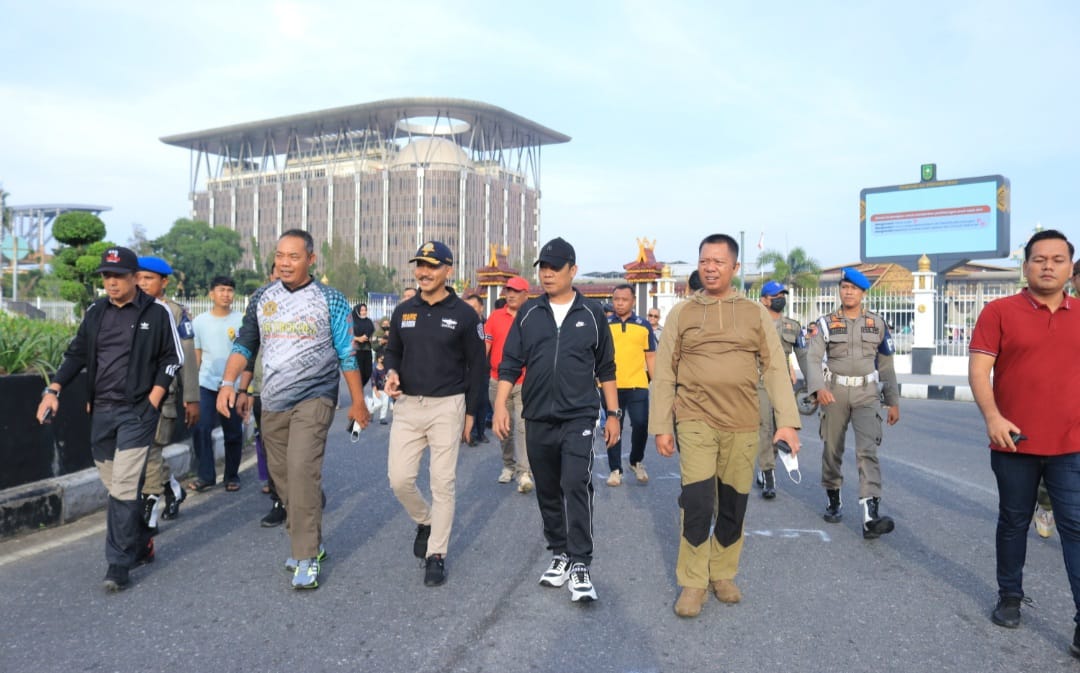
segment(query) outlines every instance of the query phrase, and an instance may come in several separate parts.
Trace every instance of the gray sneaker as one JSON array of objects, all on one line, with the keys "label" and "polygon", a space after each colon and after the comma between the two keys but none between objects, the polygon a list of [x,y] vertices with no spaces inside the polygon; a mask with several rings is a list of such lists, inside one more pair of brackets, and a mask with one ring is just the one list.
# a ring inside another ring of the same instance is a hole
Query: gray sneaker
[{"label": "gray sneaker", "polygon": [[554,556],[549,566],[542,575],[538,584],[551,587],[562,587],[569,580],[569,573],[570,561],[568,556],[564,553]]},{"label": "gray sneaker", "polygon": [[291,582],[293,589],[314,589],[319,586],[318,582],[320,567],[318,558],[299,560]]},{"label": "gray sneaker", "polygon": [[[295,573],[299,565],[297,559],[290,557],[288,557],[285,562],[285,570],[291,573]],[[319,544],[317,556],[315,560],[321,562],[326,559],[327,554],[325,548],[322,543]]]}]

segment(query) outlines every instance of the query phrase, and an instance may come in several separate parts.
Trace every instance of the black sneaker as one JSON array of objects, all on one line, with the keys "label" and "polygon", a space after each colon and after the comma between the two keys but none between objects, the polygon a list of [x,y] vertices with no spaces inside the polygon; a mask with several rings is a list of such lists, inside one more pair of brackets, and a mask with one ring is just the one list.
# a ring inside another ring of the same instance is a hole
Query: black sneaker
[{"label": "black sneaker", "polygon": [[875,539],[894,530],[895,524],[892,518],[887,516],[880,516],[879,511],[880,499],[876,497],[864,498],[860,500],[860,505],[863,512],[863,535],[865,539]]},{"label": "black sneaker", "polygon": [[823,516],[825,521],[831,523],[839,523],[842,519],[842,505],[840,489],[827,489],[827,507]]},{"label": "black sneaker", "polygon": [[130,583],[128,569],[123,566],[115,564],[109,564],[107,572],[103,582],[103,588],[108,592],[117,592],[127,588]]},{"label": "black sneaker", "polygon": [[270,512],[261,519],[260,525],[263,527],[275,527],[281,525],[287,519],[287,513],[283,503],[279,500],[274,500],[272,508]]},{"label": "black sneaker", "polygon": [[165,507],[160,517],[165,520],[169,520],[174,519],[178,516],[180,504],[186,499],[186,492],[182,485],[179,487],[179,497],[175,494],[170,484],[167,483],[164,489]]},{"label": "black sneaker", "polygon": [[139,567],[151,563],[155,560],[155,554],[154,539],[151,537],[145,546],[138,551],[133,567]]},{"label": "black sneaker", "polygon": [[1015,595],[1001,595],[997,604],[990,618],[994,624],[1007,628],[1018,628],[1021,620],[1021,603],[1025,601],[1024,597]]},{"label": "black sneaker", "polygon": [[1074,630],[1074,634],[1072,642],[1069,647],[1069,651],[1071,655],[1077,658],[1080,658],[1080,624]]},{"label": "black sneaker", "polygon": [[763,479],[762,492],[762,497],[765,499],[772,499],[776,497],[775,482],[775,475],[774,470],[770,469],[771,470],[764,470],[762,474]]},{"label": "black sneaker", "polygon": [[427,546],[431,531],[431,525],[419,524],[417,528],[413,551],[415,556],[419,559],[426,559]]},{"label": "black sneaker", "polygon": [[424,581],[425,586],[431,587],[438,586],[444,583],[446,578],[444,558],[442,554],[434,554],[426,558],[425,568],[426,566]]},{"label": "black sneaker", "polygon": [[157,533],[156,517],[154,511],[159,501],[159,496],[155,494],[143,495],[143,512],[142,514],[144,523],[152,535]]}]

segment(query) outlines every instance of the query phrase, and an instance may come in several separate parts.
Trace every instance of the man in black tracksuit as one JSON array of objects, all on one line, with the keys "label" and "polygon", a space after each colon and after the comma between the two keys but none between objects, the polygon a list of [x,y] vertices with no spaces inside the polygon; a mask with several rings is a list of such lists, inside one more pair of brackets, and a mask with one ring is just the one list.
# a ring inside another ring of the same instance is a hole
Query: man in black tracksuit
[{"label": "man in black tracksuit", "polygon": [[540,268],[539,277],[545,294],[526,303],[518,313],[505,342],[492,427],[501,439],[508,435],[510,426],[506,403],[515,382],[525,368],[522,390],[522,415],[526,422],[526,444],[547,542],[554,555],[550,565],[539,580],[541,585],[559,587],[569,582],[572,602],[597,599],[588,568],[592,558],[592,454],[593,432],[601,406],[595,382],[599,379],[606,405],[605,444],[610,448],[618,439],[620,429],[613,340],[600,304],[586,299],[571,286],[577,268],[574,247],[559,237],[545,244],[536,263]]},{"label": "man in black tracksuit", "polygon": [[177,371],[183,363],[183,352],[170,309],[141,290],[134,282],[139,260],[128,248],[116,247],[104,251],[98,271],[103,277],[106,296],[90,305],[39,405],[36,418],[43,423],[58,412],[60,391],[85,367],[91,411],[91,451],[101,479],[109,493],[107,513],[106,554],[108,569],[103,587],[115,592],[129,585],[128,569],[155,559],[152,536],[143,519],[140,498],[146,459],[158,425],[161,405]]}]

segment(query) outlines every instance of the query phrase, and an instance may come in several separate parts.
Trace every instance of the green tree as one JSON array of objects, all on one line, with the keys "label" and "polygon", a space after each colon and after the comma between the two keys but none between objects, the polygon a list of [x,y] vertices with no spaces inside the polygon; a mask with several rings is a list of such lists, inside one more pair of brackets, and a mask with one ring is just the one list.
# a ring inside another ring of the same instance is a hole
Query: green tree
[{"label": "green tree", "polygon": [[399,293],[395,279],[395,270],[381,265],[370,263],[362,256],[358,264],[360,277],[357,289],[358,295],[366,299],[367,295],[372,292],[381,293]]},{"label": "green tree", "polygon": [[394,280],[394,270],[383,266],[371,263],[363,257],[356,261],[353,246],[338,240],[332,245],[324,242],[321,247],[320,258],[316,265],[323,271],[315,276],[324,274],[330,285],[340,290],[350,297],[357,297],[365,301],[369,292],[392,293],[396,291]]},{"label": "green tree", "polygon": [[817,287],[821,271],[819,264],[800,247],[795,247],[786,256],[777,251],[763,251],[758,259],[759,268],[763,266],[772,265],[773,271],[766,276],[771,280],[776,280],[787,286],[794,286],[802,288],[810,288]]},{"label": "green tree", "polygon": [[75,311],[78,315],[93,299],[97,290],[102,287],[100,275],[94,272],[99,265],[102,253],[116,244],[103,240],[106,233],[105,224],[97,216],[87,212],[72,211],[58,215],[52,226],[53,237],[63,245],[55,249],[52,265],[54,275],[59,279],[59,293],[62,298],[75,304]]},{"label": "green tree", "polygon": [[207,222],[182,218],[175,221],[168,233],[149,242],[153,253],[169,261],[179,281],[178,293],[188,296],[195,296],[208,293],[210,283],[214,276],[232,273],[243,254],[239,233],[223,227],[211,227]]}]

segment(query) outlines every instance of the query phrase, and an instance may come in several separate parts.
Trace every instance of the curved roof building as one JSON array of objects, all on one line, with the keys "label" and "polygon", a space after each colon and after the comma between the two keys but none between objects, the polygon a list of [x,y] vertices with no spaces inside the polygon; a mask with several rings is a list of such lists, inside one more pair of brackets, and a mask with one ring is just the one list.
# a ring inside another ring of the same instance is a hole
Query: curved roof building
[{"label": "curved roof building", "polygon": [[[297,228],[310,232],[317,242],[350,247],[358,258],[395,269],[404,286],[413,276],[407,260],[423,240],[443,240],[456,253],[456,276],[469,279],[475,268],[485,265],[489,245],[510,246],[510,259],[531,262],[537,254],[540,222],[540,147],[570,141],[569,137],[506,110],[485,103],[449,98],[401,98],[324,110],[164,137],[161,141],[191,151],[190,197],[193,217],[238,231],[247,248],[245,262],[253,265],[252,249],[267,260],[281,231]],[[356,288],[342,288],[350,295]]]}]

